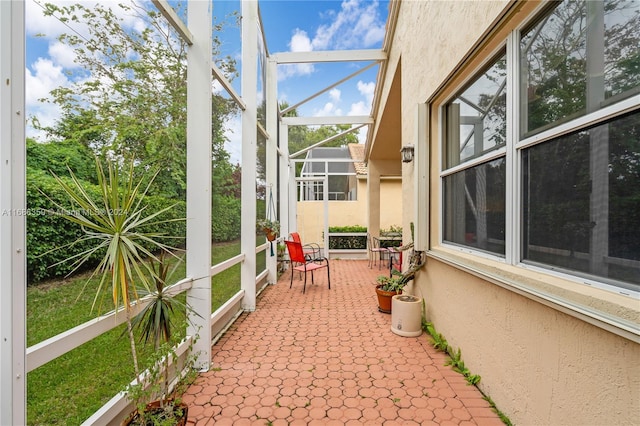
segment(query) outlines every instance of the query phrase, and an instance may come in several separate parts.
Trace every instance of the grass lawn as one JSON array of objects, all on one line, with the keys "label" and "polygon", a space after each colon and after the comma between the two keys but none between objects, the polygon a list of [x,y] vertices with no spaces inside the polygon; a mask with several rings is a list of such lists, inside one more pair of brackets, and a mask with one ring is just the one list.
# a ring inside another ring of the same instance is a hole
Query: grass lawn
[{"label": "grass lawn", "polygon": [[[80,424],[96,411],[133,379],[133,368],[128,339],[124,333],[125,326],[124,325],[102,335],[29,373],[27,377],[27,421],[29,425]],[[91,309],[99,280],[95,278],[88,281],[89,273],[67,279],[48,282],[27,288],[27,346],[33,345],[83,323],[99,314],[112,310],[109,288],[101,294],[93,311]],[[240,289],[240,264],[212,277],[212,310],[216,309]],[[214,244],[212,248],[212,264],[218,263],[240,253],[240,241],[228,243]],[[148,349],[138,344],[141,369],[148,355]],[[177,270],[171,282],[175,282],[186,274],[184,262]],[[265,268],[265,252],[258,254],[258,271]],[[184,314],[175,317],[176,324],[184,324]],[[180,329],[177,341],[184,336],[184,329]]]}]

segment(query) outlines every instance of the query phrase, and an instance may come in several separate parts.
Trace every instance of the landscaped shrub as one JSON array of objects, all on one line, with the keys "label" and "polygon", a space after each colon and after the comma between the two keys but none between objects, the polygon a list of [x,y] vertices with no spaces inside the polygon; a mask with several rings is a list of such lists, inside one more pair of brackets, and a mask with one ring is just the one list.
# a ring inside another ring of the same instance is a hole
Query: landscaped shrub
[{"label": "landscaped shrub", "polygon": [[[71,224],[60,216],[56,214],[57,208],[47,197],[64,205],[66,197],[56,181],[51,176],[40,170],[28,169],[27,190],[27,210],[26,214],[27,230],[27,277],[29,284],[44,279],[68,274],[72,269],[72,262],[57,264],[74,253],[79,253],[89,248],[88,244],[79,244],[68,249],[60,250],[54,250],[76,240],[83,235],[79,226]],[[93,195],[95,188],[87,186],[87,191]],[[98,256],[95,257],[93,265],[97,262]]]},{"label": "landscaped shrub", "polygon": [[[27,279],[30,284],[49,278],[65,276],[73,270],[73,261],[61,262],[75,254],[79,254],[91,247],[91,242],[79,243],[69,247],[63,248],[67,244],[76,240],[84,234],[79,226],[64,219],[56,213],[58,209],[51,200],[68,207],[68,198],[52,176],[40,170],[29,169],[27,183],[27,209],[25,213],[27,217]],[[184,237],[186,226],[185,219],[174,222],[169,222],[155,227],[154,231],[173,236]],[[146,214],[150,214],[177,202],[157,196],[150,196],[144,201],[148,205]],[[157,219],[184,218],[186,213],[186,206],[184,201],[178,201],[175,207]],[[102,257],[102,253],[95,253],[89,261],[82,266],[85,270],[96,266],[98,261]],[[99,195],[97,186],[85,182],[84,188],[94,199],[98,199]],[[173,246],[184,246],[184,239],[167,239],[167,243]]]},{"label": "landscaped shrub", "polygon": [[[366,235],[358,236],[340,236],[330,235],[329,240],[329,249],[366,249]],[[358,225],[350,226],[329,227],[329,233],[366,233],[368,228]]]},{"label": "landscaped shrub", "polygon": [[241,230],[241,199],[229,196],[217,196],[212,204],[212,238],[213,242],[220,242],[231,241],[240,238]]}]

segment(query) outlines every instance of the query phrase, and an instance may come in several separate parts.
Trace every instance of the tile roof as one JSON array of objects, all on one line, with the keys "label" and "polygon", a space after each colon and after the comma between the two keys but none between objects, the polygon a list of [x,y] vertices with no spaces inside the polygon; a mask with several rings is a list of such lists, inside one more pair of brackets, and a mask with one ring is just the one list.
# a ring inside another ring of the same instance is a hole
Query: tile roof
[{"label": "tile roof", "polygon": [[367,168],[364,162],[364,158],[365,152],[364,153],[365,144],[348,144],[349,151],[353,160],[357,160],[353,163],[357,175],[367,175]]}]

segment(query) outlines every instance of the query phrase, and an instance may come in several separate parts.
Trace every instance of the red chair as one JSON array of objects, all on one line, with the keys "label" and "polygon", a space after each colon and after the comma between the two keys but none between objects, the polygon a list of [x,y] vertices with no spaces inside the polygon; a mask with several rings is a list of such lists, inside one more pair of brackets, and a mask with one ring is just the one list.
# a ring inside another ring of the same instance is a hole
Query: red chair
[{"label": "red chair", "polygon": [[294,241],[285,240],[292,267],[291,276],[290,288],[292,288],[294,270],[304,272],[304,279],[303,292],[305,294],[307,277],[307,272],[311,272],[312,278],[312,284],[314,283],[313,272],[318,269],[327,268],[327,273],[328,287],[330,290],[330,277],[329,262],[327,258],[323,257],[311,258],[305,254],[301,243]]},{"label": "red chair", "polygon": [[302,244],[301,240],[299,233],[295,232],[291,232],[290,236],[293,241],[301,244],[306,257],[313,259],[319,257],[321,252],[319,244],[314,243]]}]

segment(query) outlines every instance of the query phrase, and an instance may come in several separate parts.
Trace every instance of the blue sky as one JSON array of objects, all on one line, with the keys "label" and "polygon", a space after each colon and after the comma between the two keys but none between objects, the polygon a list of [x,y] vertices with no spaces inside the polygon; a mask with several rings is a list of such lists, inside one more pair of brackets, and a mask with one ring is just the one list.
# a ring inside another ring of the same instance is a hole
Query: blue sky
[{"label": "blue sky", "polygon": [[[269,52],[308,51],[347,49],[376,49],[382,46],[389,1],[359,0],[332,1],[328,0],[264,0],[259,3]],[[39,103],[38,99],[46,96],[51,89],[71,84],[69,74],[75,67],[72,50],[60,43],[55,39],[61,32],[70,30],[56,20],[42,16],[42,8],[37,4],[45,0],[25,0],[26,7],[27,49],[27,112],[38,117],[43,124],[50,124],[57,118],[58,108],[54,105]],[[352,73],[359,67],[365,67],[367,63],[313,64],[279,66],[278,89],[279,100],[293,104]],[[309,116],[338,115],[369,115],[377,68],[373,68],[357,76],[299,108],[300,115]],[[239,28],[233,28],[220,35],[223,40],[224,53],[236,57],[240,63]],[[241,7],[239,0],[214,1],[214,16],[224,16]],[[131,19],[125,23],[133,28],[141,24]],[[239,133],[230,128],[230,138],[235,139]],[[233,84],[240,93],[240,82],[238,78]],[[28,129],[27,136],[38,136],[33,130]],[[65,4],[76,3],[65,0]],[[229,123],[233,127],[238,123]]]}]

